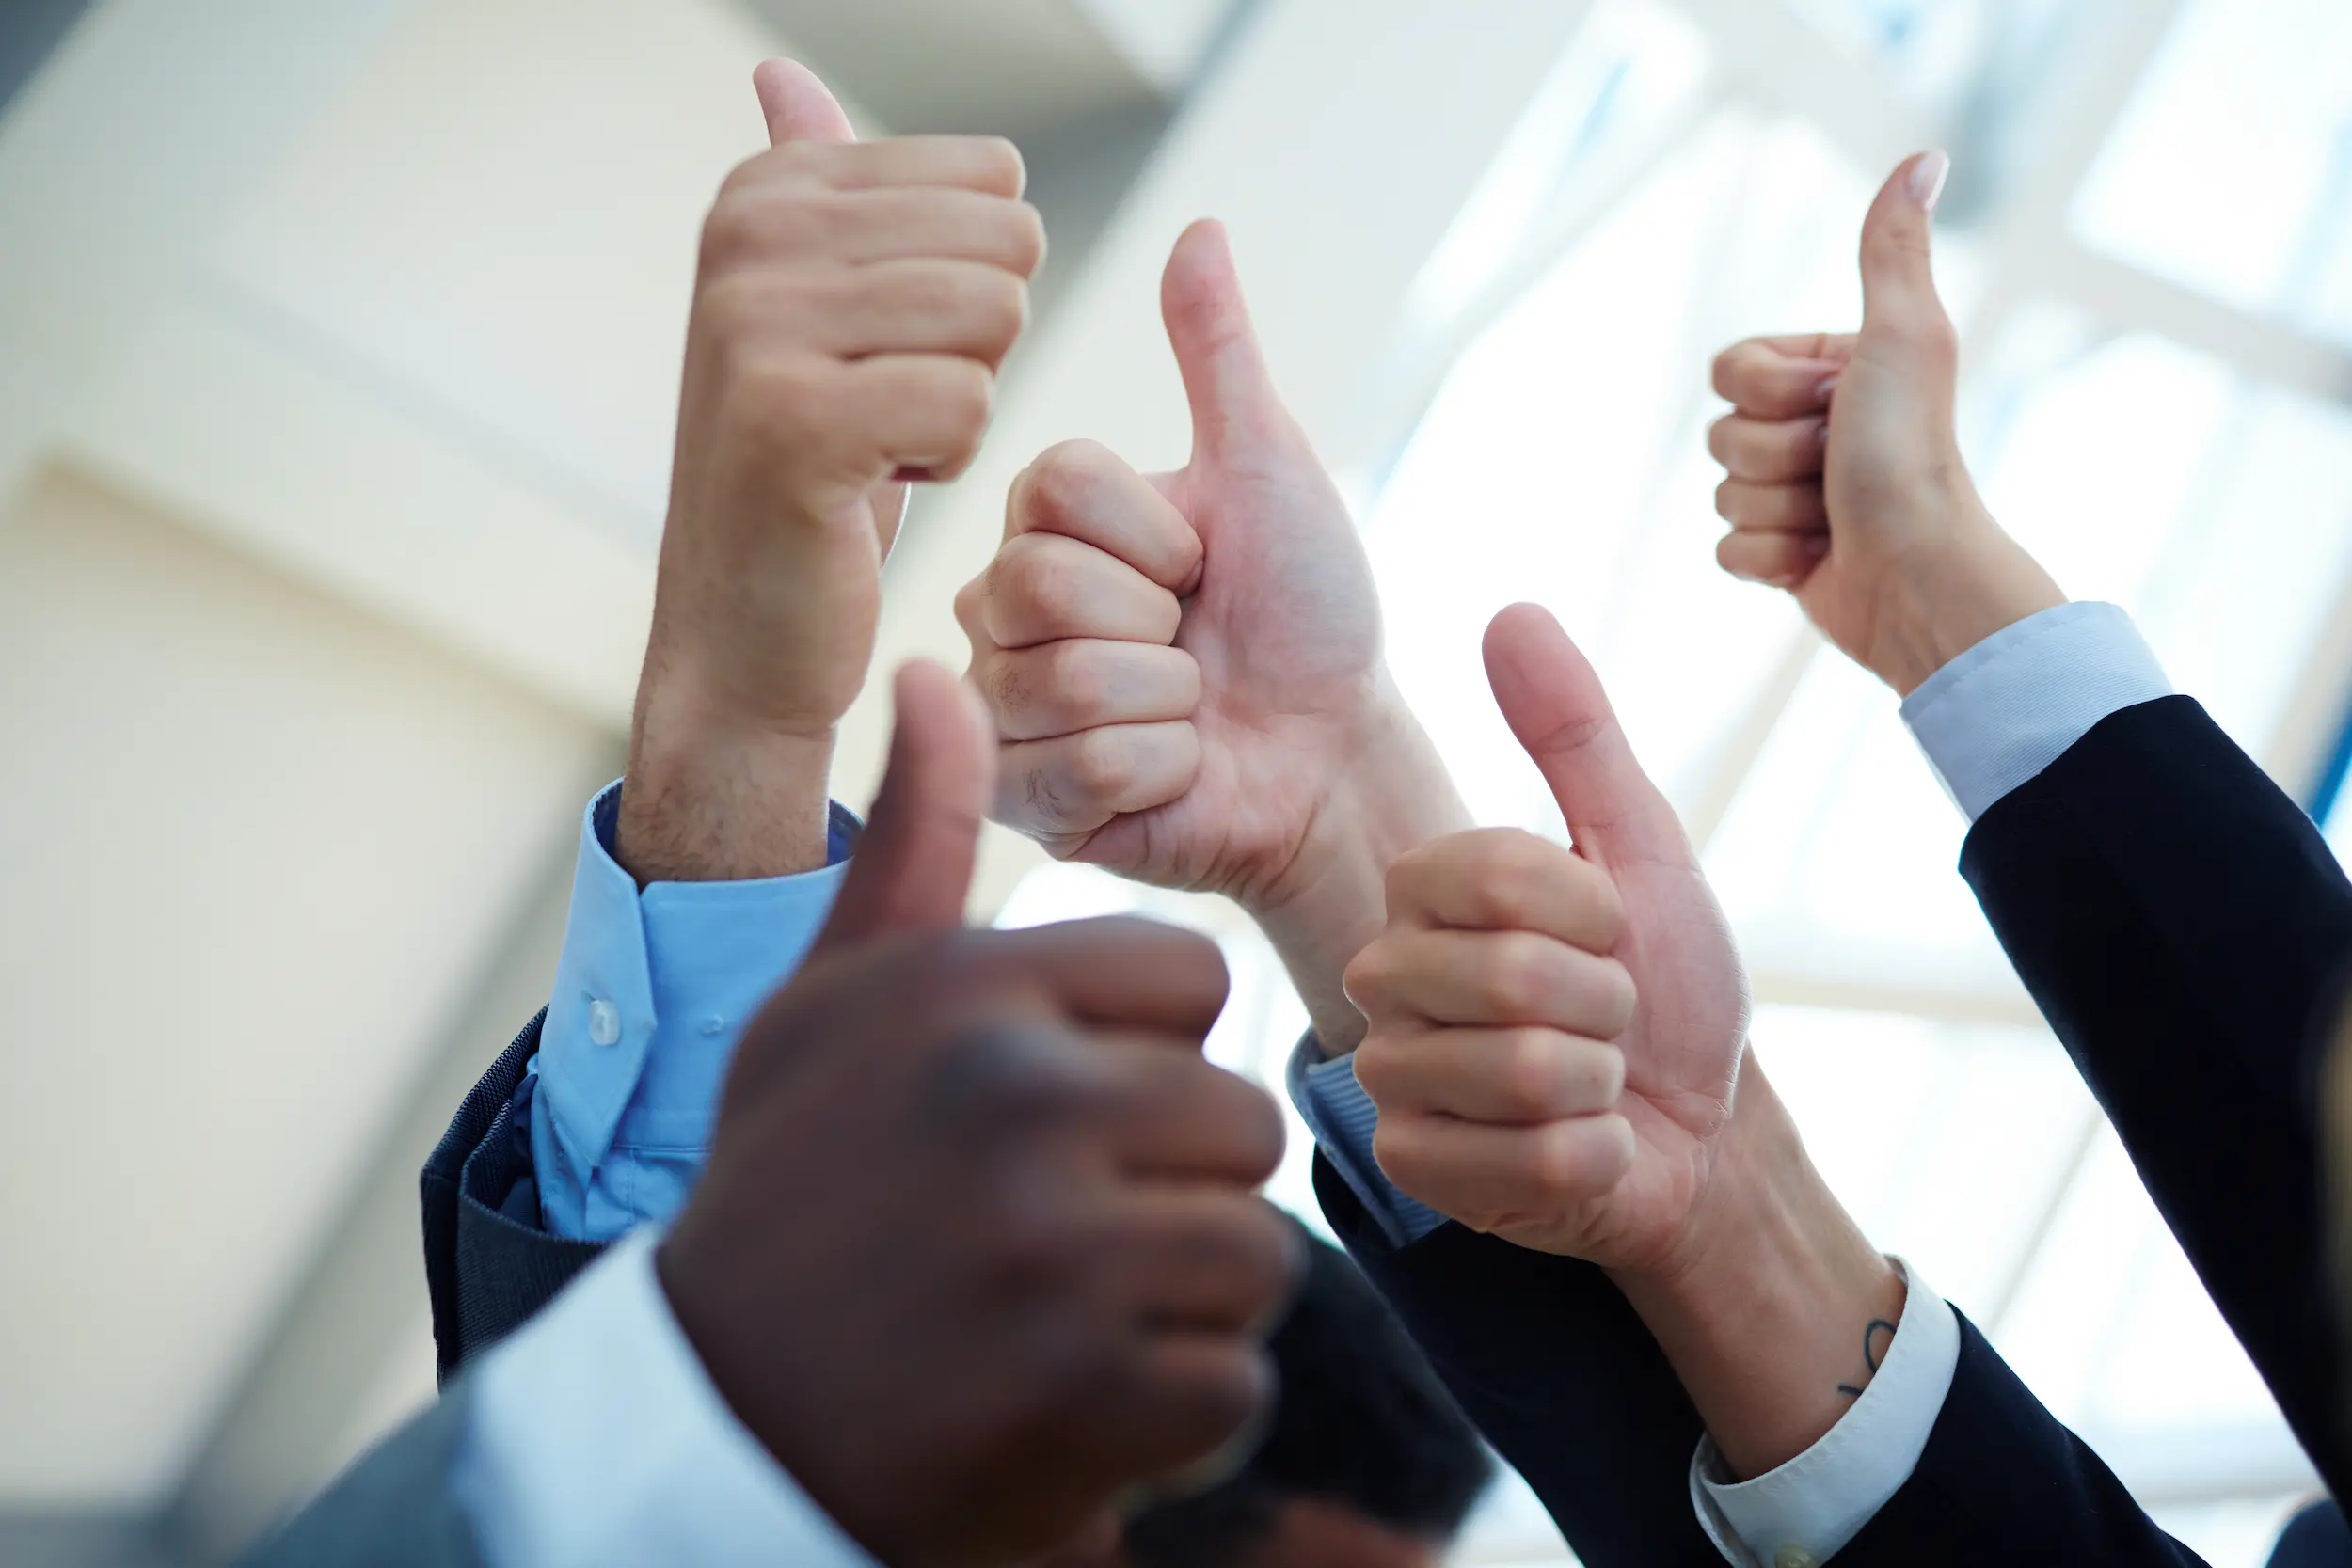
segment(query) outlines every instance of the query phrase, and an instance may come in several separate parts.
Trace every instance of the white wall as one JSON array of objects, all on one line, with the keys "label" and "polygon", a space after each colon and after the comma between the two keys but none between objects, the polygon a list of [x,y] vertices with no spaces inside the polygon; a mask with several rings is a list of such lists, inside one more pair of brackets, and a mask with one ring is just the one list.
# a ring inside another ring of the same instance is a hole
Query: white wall
[{"label": "white wall", "polygon": [[607,736],[379,622],[202,539],[150,508],[54,469],[19,496],[0,524],[0,1497],[140,1500],[167,1484],[364,1158],[384,1117],[495,942],[510,899],[575,820]]}]

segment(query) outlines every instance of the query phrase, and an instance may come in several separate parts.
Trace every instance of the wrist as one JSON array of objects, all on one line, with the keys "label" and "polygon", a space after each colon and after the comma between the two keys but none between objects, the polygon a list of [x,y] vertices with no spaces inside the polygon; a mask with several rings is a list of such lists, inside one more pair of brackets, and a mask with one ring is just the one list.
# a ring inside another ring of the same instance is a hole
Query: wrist
[{"label": "wrist", "polygon": [[648,685],[641,695],[616,824],[614,857],[642,885],[649,882],[743,880],[803,873],[828,864],[829,777],[834,743],[832,726],[802,730],[734,716],[669,686]]},{"label": "wrist", "polygon": [[1345,1054],[1360,1041],[1367,1024],[1346,996],[1340,979],[1348,963],[1384,927],[1387,871],[1395,860],[1414,847],[1472,825],[1442,761],[1385,671],[1378,672],[1363,713],[1347,726],[1348,738],[1331,766],[1329,787],[1288,864],[1261,891],[1241,900],[1279,954],[1309,1011],[1317,1041],[1327,1056]]},{"label": "wrist", "polygon": [[1793,1125],[1751,1056],[1743,1066],[1735,1114],[1717,1148],[1707,1187],[1680,1243],[1658,1270],[1612,1274],[1673,1365],[1727,1464],[1743,1479],[1765,1473],[1803,1453],[1837,1423],[1884,1355],[1886,1340],[1873,1337],[1872,1325],[1899,1323],[1906,1289],[1899,1270],[1873,1248],[1813,1167]]},{"label": "wrist", "polygon": [[1890,612],[1881,626],[1869,667],[1901,696],[1907,696],[1955,657],[2010,625],[2066,602],[2066,595],[2034,558],[2005,532],[1972,497],[1967,502],[1967,524],[1954,531],[1947,548],[1908,560],[1890,586],[1886,599]]}]

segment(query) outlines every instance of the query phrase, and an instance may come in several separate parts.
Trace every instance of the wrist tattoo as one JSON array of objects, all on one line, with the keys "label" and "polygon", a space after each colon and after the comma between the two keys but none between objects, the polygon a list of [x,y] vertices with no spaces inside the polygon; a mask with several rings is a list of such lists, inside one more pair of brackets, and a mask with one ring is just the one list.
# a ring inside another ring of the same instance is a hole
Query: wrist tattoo
[{"label": "wrist tattoo", "polygon": [[[1898,1330],[1897,1324],[1883,1319],[1873,1319],[1866,1328],[1863,1345],[1863,1357],[1868,1371],[1873,1374],[1880,1370],[1883,1351],[1878,1338],[1883,1331],[1889,1346]],[[1837,1392],[1851,1398],[1858,1398],[1864,1391],[1862,1386],[1842,1383],[1837,1386]]]}]

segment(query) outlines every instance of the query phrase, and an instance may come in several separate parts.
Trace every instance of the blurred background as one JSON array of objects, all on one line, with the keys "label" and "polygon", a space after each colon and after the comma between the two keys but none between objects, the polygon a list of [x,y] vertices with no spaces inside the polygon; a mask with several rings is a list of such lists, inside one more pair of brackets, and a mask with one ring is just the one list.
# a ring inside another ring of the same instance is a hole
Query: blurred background
[{"label": "blurred background", "polygon": [[[1477,633],[1511,599],[1549,602],[1601,666],[1638,748],[1700,841],[1756,976],[1758,1046],[1834,1182],[1874,1236],[1956,1301],[2168,1525],[2221,1568],[2256,1563],[2313,1476],[1987,934],[1954,868],[1963,825],[1904,736],[1890,697],[1819,643],[1782,599],[1715,572],[1705,367],[1744,333],[1852,324],[1854,235],[1869,191],[1906,151],[1953,151],[1938,270],[1969,346],[1965,445],[1996,511],[2076,595],[2125,603],[2172,672],[2336,836],[2352,695],[2352,9],[2338,0],[7,0],[0,22],[0,1560],[201,1568],[432,1395],[414,1173],[466,1086],[547,996],[582,801],[617,770],[648,610],[697,222],[723,172],[762,142],[748,69],[788,51],[829,77],[866,131],[990,130],[1020,139],[1055,238],[1033,334],[1009,368],[989,456],[960,484],[923,495],[891,570],[882,657],[964,657],[947,600],[993,549],[1006,482],[1047,443],[1090,435],[1147,467],[1182,461],[1188,430],[1154,311],[1158,266],[1190,217],[1227,219],[1279,380],[1359,509],[1389,596],[1391,659],[1483,819],[1561,829],[1484,690]],[[1239,981],[1214,1050],[1269,1082],[1304,1020],[1269,954],[1231,911],[1057,865],[998,834],[975,902],[1009,923],[1138,908],[1216,930]],[[1480,1564],[1569,1560],[1523,1489],[1502,1488],[1461,1554]],[[847,726],[834,793],[862,804],[877,776],[887,714],[869,705]],[[1277,1196],[1311,1212],[1299,1130]]]}]

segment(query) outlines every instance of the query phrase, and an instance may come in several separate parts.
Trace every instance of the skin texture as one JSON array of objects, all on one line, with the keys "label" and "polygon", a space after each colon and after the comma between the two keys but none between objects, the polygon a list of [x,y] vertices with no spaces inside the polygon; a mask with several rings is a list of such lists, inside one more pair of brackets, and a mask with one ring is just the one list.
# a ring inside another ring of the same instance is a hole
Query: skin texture
[{"label": "skin texture", "polygon": [[617,835],[617,857],[641,881],[743,879],[813,869],[826,863],[826,781],[835,724],[865,682],[875,638],[882,567],[904,514],[907,477],[950,479],[971,462],[988,422],[995,371],[1026,323],[1026,283],[1045,251],[1041,218],[1021,198],[1025,177],[1018,151],[999,138],[931,136],[858,144],[836,101],[803,66],[770,60],[754,75],[773,145],[729,175],[705,225],[689,331],[673,484]]},{"label": "skin texture", "polygon": [[989,778],[988,740],[976,706],[947,671],[917,664],[901,673],[892,768],[835,912],[809,962],[749,1026],[725,1089],[708,1171],[657,1256],[658,1274],[681,1326],[730,1407],[842,1528],[892,1568],[1026,1562],[1074,1541],[1109,1539],[1121,1496],[1208,1459],[1244,1430],[1271,1392],[1262,1332],[1285,1301],[1295,1267],[1293,1232],[1253,1192],[1279,1161],[1282,1131],[1271,1101],[1199,1055],[1227,990],[1221,958],[1205,939],[1137,921],[1102,921],[1012,933],[960,927]]},{"label": "skin texture", "polygon": [[1954,425],[1958,338],[1935,291],[1931,261],[1932,195],[1941,188],[1942,153],[1908,159],[1888,180],[1867,216],[1860,251],[1866,312],[1859,334],[1818,333],[1748,340],[1724,351],[1713,367],[1714,387],[1734,407],[1710,429],[1709,449],[1726,470],[1717,508],[1733,529],[1718,546],[1718,562],[1734,575],[1790,591],[1817,626],[1842,650],[1905,696],[1958,654],[2011,623],[2065,601],[2056,583],[1990,517],[1959,452]]},{"label": "skin texture", "polygon": [[1204,222],[1180,239],[1163,278],[1163,316],[1192,409],[1195,451],[1184,469],[1146,479],[1099,445],[1073,442],[1046,451],[1012,486],[1001,551],[956,603],[973,649],[970,677],[987,697],[1004,739],[995,815],[1054,852],[1156,885],[1227,894],[1257,917],[1285,958],[1327,1050],[1348,1049],[1363,1025],[1337,984],[1341,967],[1378,927],[1380,876],[1398,852],[1468,823],[1449,779],[1385,671],[1376,590],[1352,518],[1273,385],[1252,330],[1223,230]]}]

